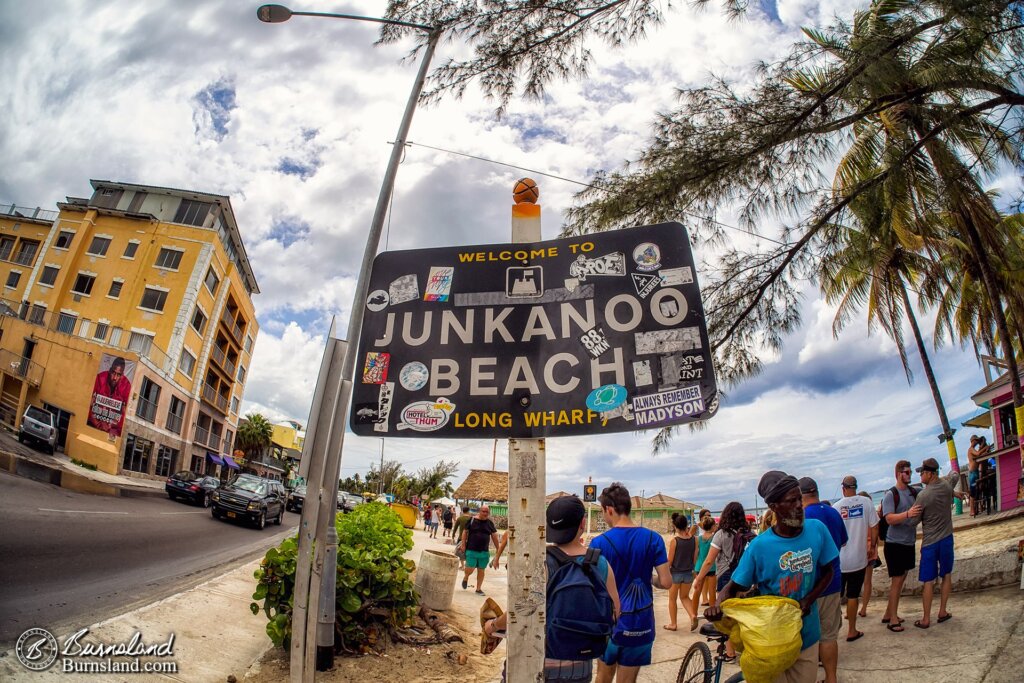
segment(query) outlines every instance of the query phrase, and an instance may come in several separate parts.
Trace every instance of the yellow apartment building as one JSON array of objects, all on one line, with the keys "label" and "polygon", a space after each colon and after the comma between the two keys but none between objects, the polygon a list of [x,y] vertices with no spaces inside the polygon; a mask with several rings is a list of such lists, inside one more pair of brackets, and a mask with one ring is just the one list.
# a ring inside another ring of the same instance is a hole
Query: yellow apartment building
[{"label": "yellow apartment building", "polygon": [[90,199],[69,197],[54,212],[0,204],[0,279],[5,283],[0,302],[0,421],[16,431],[27,406],[36,405],[58,416],[58,445],[69,456],[106,472],[160,478],[182,469],[224,475],[238,466],[229,456],[258,329],[251,297],[259,292],[228,197],[209,193],[93,179]]},{"label": "yellow apartment building", "polygon": [[272,442],[288,449],[300,451],[302,450],[305,433],[302,425],[296,421],[288,420],[272,425],[273,434],[272,437]]}]

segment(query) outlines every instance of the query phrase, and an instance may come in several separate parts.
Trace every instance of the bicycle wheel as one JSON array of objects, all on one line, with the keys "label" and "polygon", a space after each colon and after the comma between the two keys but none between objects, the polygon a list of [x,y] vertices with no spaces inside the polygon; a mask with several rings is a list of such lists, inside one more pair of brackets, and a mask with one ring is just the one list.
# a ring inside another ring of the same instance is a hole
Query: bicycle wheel
[{"label": "bicycle wheel", "polygon": [[704,642],[698,642],[691,645],[684,658],[677,677],[676,683],[713,683],[713,675],[712,658],[710,649]]}]

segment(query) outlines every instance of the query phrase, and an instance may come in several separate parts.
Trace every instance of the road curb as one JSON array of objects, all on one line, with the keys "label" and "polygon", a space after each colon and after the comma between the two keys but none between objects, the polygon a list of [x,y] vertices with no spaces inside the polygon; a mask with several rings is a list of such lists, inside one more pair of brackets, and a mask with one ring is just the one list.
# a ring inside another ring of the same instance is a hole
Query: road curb
[{"label": "road curb", "polygon": [[117,497],[162,497],[166,495],[163,490],[147,487],[142,487],[103,482],[79,474],[66,469],[59,463],[44,462],[8,451],[0,451],[0,469],[16,475],[76,492]]}]

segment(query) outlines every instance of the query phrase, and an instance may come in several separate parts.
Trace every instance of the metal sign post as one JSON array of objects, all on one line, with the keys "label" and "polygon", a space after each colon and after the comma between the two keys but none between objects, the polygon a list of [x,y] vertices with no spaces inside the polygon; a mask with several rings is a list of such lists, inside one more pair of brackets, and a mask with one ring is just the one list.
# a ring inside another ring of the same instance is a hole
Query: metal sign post
[{"label": "metal sign post", "polygon": [[[545,645],[546,581],[545,572],[545,508],[546,456],[544,439],[509,439],[509,494],[508,517],[509,531],[507,655],[507,673],[509,683],[525,683],[543,680]],[[512,243],[541,241],[541,212],[538,204],[521,202],[512,206]],[[528,395],[521,398],[521,402],[531,400]]]}]

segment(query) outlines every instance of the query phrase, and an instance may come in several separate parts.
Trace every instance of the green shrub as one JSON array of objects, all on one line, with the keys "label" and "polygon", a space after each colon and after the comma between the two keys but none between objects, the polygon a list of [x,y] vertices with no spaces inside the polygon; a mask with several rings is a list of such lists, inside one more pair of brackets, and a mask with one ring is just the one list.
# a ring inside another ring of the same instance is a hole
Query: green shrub
[{"label": "green shrub", "polygon": [[[352,513],[336,515],[335,524],[338,536],[336,595],[335,649],[344,652],[352,652],[371,644],[385,631],[407,621],[414,614],[418,601],[411,578],[415,564],[402,556],[413,547],[412,532],[404,528],[398,515],[383,503],[370,503],[357,506]],[[268,635],[276,646],[290,647],[298,538],[287,538],[277,547],[269,550],[254,575],[258,582],[252,599],[263,602],[262,609],[269,621],[266,628]],[[262,607],[256,602],[250,604],[253,614],[258,614]],[[311,592],[310,609],[316,610],[316,594]]]}]

